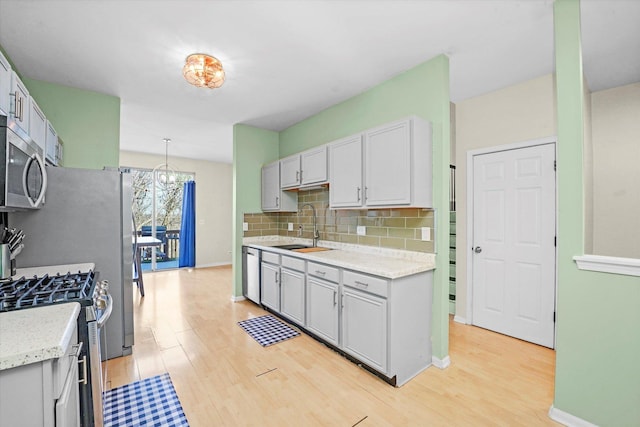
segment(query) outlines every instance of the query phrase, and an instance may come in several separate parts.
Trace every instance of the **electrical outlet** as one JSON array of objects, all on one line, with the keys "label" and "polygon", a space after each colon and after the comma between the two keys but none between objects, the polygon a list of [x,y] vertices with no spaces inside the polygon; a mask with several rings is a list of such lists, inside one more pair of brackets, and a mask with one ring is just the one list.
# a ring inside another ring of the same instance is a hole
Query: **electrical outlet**
[{"label": "electrical outlet", "polygon": [[424,241],[430,241],[431,239],[431,228],[429,227],[421,227],[421,240]]},{"label": "electrical outlet", "polygon": [[366,235],[366,226],[357,226],[357,231],[356,229],[357,235]]},{"label": "electrical outlet", "polygon": [[293,231],[293,223],[289,222],[288,225],[288,231]]},{"label": "electrical outlet", "polygon": [[249,227],[247,222],[243,222],[243,231],[248,231]]}]

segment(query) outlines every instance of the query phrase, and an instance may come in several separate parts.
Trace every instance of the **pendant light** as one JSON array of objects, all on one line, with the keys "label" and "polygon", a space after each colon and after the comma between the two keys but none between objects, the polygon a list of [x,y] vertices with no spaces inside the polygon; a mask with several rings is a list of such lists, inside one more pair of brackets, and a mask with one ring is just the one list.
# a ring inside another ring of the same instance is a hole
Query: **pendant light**
[{"label": "pendant light", "polygon": [[172,140],[168,138],[162,138],[165,143],[165,163],[157,166],[153,169],[154,175],[156,178],[157,184],[164,187],[165,186],[170,185],[176,182],[176,172],[169,166],[168,161],[168,149],[169,143]]}]

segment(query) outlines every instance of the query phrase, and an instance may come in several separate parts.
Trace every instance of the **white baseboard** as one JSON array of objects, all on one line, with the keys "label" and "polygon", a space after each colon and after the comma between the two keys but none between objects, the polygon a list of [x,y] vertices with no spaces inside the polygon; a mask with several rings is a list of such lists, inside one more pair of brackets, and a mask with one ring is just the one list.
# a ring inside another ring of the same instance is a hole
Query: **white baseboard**
[{"label": "white baseboard", "polygon": [[597,427],[596,425],[589,422],[573,415],[558,409],[551,405],[549,410],[548,415],[551,419],[566,426],[573,427]]},{"label": "white baseboard", "polygon": [[451,363],[449,355],[442,359],[440,359],[434,356],[432,356],[432,364],[436,367],[440,369],[445,369],[450,366]]},{"label": "white baseboard", "polygon": [[244,296],[231,296],[231,301],[233,302],[237,302],[242,301],[246,299]]},{"label": "white baseboard", "polygon": [[453,320],[458,323],[465,324],[467,324],[466,319],[460,316],[455,315]]},{"label": "white baseboard", "polygon": [[197,265],[196,266],[195,268],[202,268],[215,267],[222,266],[231,265],[231,262],[215,262],[217,263],[213,263]]}]

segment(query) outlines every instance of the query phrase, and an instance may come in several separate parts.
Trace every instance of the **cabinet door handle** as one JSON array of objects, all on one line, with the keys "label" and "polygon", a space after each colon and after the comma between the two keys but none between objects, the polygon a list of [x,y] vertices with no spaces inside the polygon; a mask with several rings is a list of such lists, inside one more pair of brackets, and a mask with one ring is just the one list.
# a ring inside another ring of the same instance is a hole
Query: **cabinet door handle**
[{"label": "cabinet door handle", "polygon": [[13,97],[13,117],[17,119],[19,114],[18,109],[19,107],[18,102],[19,104],[18,91],[14,92],[16,93],[10,94],[10,97]]},{"label": "cabinet door handle", "polygon": [[326,271],[324,271],[316,270],[315,273],[318,274],[323,275],[323,277],[326,273]]},{"label": "cabinet door handle", "polygon": [[361,286],[366,288],[367,286],[368,288],[369,284],[364,282],[358,281],[353,282],[357,285]]},{"label": "cabinet door handle", "polygon": [[301,175],[300,171],[296,171],[296,183],[299,183],[301,180],[300,175]]},{"label": "cabinet door handle", "polygon": [[360,196],[361,188],[359,187],[357,187],[357,201],[360,202],[361,200],[361,194]]},{"label": "cabinet door handle", "polygon": [[22,113],[21,114],[22,107],[22,99],[23,98],[19,97],[19,92],[16,91],[16,119],[22,121],[22,117],[21,119]]},{"label": "cabinet door handle", "polygon": [[338,305],[337,304],[337,290],[334,290],[334,306]]},{"label": "cabinet door handle", "polygon": [[85,385],[89,384],[88,383],[87,368],[87,362],[86,355],[81,358],[83,359],[78,361],[79,365],[81,362],[83,366],[82,372],[83,374],[83,378],[79,379],[78,383]]},{"label": "cabinet door handle", "polygon": [[279,207],[279,197],[276,197],[276,207]]},{"label": "cabinet door handle", "polygon": [[278,283],[279,283],[279,274],[277,271],[275,274],[275,282]]},{"label": "cabinet door handle", "polygon": [[365,186],[364,191],[364,201],[366,202],[368,199],[368,187]]}]

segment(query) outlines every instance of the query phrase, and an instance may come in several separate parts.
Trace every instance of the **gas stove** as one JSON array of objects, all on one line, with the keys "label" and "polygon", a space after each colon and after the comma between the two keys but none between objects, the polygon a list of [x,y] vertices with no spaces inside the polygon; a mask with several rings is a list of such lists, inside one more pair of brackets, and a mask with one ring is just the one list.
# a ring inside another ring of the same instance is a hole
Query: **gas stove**
[{"label": "gas stove", "polygon": [[84,306],[94,304],[94,297],[97,297],[96,289],[97,283],[97,273],[91,271],[85,272],[71,273],[28,278],[24,277],[14,280],[0,281],[0,312],[65,302],[77,302]]}]

